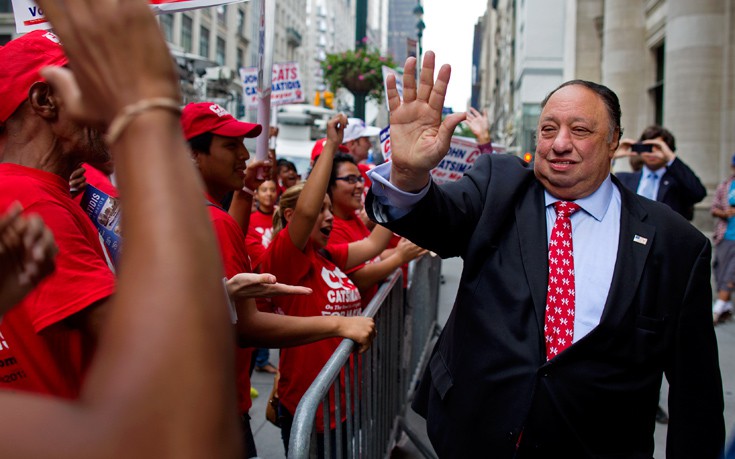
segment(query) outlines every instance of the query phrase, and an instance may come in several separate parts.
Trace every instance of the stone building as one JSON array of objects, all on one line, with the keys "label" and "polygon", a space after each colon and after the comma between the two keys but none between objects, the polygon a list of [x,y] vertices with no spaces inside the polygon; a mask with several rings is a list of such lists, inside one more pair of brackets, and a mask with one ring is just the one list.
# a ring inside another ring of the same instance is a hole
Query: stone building
[{"label": "stone building", "polygon": [[[563,81],[578,78],[601,82],[615,91],[620,98],[623,115],[622,123],[627,136],[635,138],[649,124],[662,124],[671,130],[677,138],[677,154],[693,168],[710,192],[708,199],[698,205],[695,224],[706,231],[711,227],[708,209],[712,193],[717,184],[730,174],[730,159],[735,149],[734,115],[735,109],[735,36],[733,32],[735,1],[730,0],[489,0],[487,14],[481,20],[485,27],[482,47],[490,51],[485,59],[481,59],[477,70],[480,88],[479,105],[493,113],[493,137],[507,141],[520,152],[535,150],[533,132],[539,112],[539,104],[547,92]],[[624,169],[628,166],[620,161],[615,169]]]}]

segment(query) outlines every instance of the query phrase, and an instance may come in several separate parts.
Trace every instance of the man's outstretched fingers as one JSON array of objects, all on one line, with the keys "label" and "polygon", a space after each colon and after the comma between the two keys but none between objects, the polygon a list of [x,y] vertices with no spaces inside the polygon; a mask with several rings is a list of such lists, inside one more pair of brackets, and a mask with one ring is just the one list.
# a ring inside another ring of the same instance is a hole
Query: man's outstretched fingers
[{"label": "man's outstretched fingers", "polygon": [[444,105],[445,98],[451,74],[451,67],[445,63],[440,69],[437,78],[430,95],[428,101],[432,109],[441,111]]},{"label": "man's outstretched fingers", "polygon": [[386,95],[388,103],[389,111],[394,111],[399,107],[401,103],[401,99],[396,86],[396,78],[394,74],[389,74],[386,79]]},{"label": "man's outstretched fingers", "polygon": [[415,100],[417,92],[415,75],[416,73],[416,57],[409,57],[405,63],[403,75],[403,102],[408,103]]},{"label": "man's outstretched fingers", "polygon": [[434,84],[434,76],[435,56],[432,51],[428,51],[424,57],[421,70],[419,77],[420,83],[418,89],[417,96],[417,100],[428,101]]}]

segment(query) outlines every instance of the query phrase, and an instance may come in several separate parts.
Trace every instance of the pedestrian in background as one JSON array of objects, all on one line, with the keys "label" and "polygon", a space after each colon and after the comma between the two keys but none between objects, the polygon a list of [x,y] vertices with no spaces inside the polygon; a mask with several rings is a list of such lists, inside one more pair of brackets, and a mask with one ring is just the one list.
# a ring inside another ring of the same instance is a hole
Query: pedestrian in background
[{"label": "pedestrian in background", "polygon": [[[643,163],[642,169],[631,172],[620,172],[615,175],[628,189],[646,198],[664,203],[689,221],[693,220],[694,205],[706,198],[706,189],[691,168],[682,161],[676,154],[676,141],[672,133],[664,127],[653,125],[645,129],[640,136],[638,142],[625,138],[621,140],[616,156],[640,156]],[[631,148],[638,143],[651,146],[651,151],[636,152]]]},{"label": "pedestrian in background", "polygon": [[731,298],[732,292],[735,288],[735,154],[731,160],[731,176],[718,185],[711,206],[711,215],[716,218],[713,239],[715,246],[715,257],[713,265],[717,290],[717,296],[712,308],[714,325],[721,323],[731,318],[733,309]]}]

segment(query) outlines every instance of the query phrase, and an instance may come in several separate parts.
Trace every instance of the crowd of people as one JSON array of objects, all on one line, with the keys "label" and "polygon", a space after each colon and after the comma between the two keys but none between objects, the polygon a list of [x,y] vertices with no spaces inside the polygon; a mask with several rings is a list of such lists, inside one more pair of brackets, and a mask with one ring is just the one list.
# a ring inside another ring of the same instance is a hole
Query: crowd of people
[{"label": "crowd of people", "polygon": [[[342,338],[350,338],[364,352],[376,334],[374,322],[360,314],[384,278],[430,249],[444,257],[461,256],[465,260],[456,303],[429,362],[413,406],[427,421],[428,434],[439,457],[650,457],[662,376],[670,382],[667,457],[716,458],[724,448],[723,393],[713,326],[732,312],[730,293],[735,287],[733,178],[719,185],[711,211],[720,221],[715,239],[718,298],[711,316],[710,241],[687,221],[707,192],[691,169],[676,156],[675,137],[665,128],[650,126],[636,141],[622,137],[620,105],[613,90],[592,82],[574,79],[555,88],[542,103],[535,160],[530,165],[509,155],[481,155],[463,179],[438,187],[429,174],[447,152],[454,128],[463,120],[476,135],[481,151],[491,150],[488,115],[474,110],[441,118],[450,69],[443,66],[434,80],[434,54],[428,51],[417,83],[415,58],[406,62],[401,100],[393,77],[388,77],[392,159],[374,169],[364,166],[371,138],[378,132],[359,119],[334,115],[312,153],[312,169],[304,181],[273,151],[267,160],[250,159],[243,139],[266,134],[260,125],[239,121],[214,102],[181,105],[177,76],[163,37],[145,0],[74,2],[38,0],[55,31],[28,32],[0,49],[0,251],[0,394],[1,457],[257,457],[250,423],[250,377],[253,367],[276,371],[277,417],[286,453],[296,405]],[[88,186],[103,190],[123,207],[121,257],[116,265],[79,199]],[[620,157],[640,158],[637,173],[611,175],[611,160]],[[267,348],[281,348],[278,368],[267,360]],[[331,425],[316,424],[319,434],[342,423],[331,410]]]}]

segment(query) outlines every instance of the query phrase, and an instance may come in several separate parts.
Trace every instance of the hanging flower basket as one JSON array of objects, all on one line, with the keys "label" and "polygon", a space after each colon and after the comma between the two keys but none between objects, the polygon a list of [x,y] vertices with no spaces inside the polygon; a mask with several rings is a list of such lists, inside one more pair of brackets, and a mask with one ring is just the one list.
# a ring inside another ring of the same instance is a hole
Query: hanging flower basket
[{"label": "hanging flower basket", "polygon": [[373,83],[368,79],[359,77],[363,75],[346,75],[342,80],[342,85],[347,89],[353,93],[368,93],[373,87]]},{"label": "hanging flower basket", "polygon": [[347,89],[354,94],[364,94],[368,98],[378,102],[382,101],[384,91],[383,87],[382,66],[395,67],[395,64],[391,57],[383,57],[378,50],[362,49],[363,48],[340,53],[328,54],[321,64],[323,71],[323,77],[333,92],[341,87]]}]

